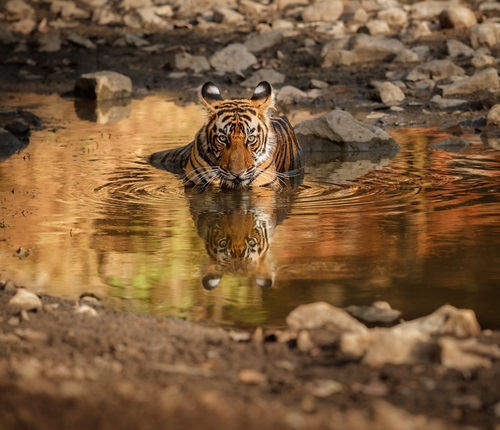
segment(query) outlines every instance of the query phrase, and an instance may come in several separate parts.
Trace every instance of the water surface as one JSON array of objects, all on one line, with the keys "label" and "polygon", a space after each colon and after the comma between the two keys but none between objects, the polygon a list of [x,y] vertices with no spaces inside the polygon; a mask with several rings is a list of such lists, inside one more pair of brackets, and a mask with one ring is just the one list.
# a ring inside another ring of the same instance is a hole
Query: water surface
[{"label": "water surface", "polygon": [[[153,95],[117,108],[102,105],[98,111],[55,95],[13,95],[4,96],[3,109],[22,106],[42,117],[45,128],[32,134],[29,146],[0,164],[0,276],[38,291],[74,298],[87,291],[102,296],[109,306],[135,312],[177,316],[231,325],[282,326],[287,313],[299,304],[322,300],[340,306],[386,300],[410,319],[431,312],[444,303],[475,309],[483,326],[500,328],[499,170],[500,153],[483,145],[477,137],[470,136],[471,147],[457,153],[429,148],[429,143],[440,138],[431,130],[400,130],[393,133],[402,149],[394,158],[381,155],[311,160],[300,188],[279,193],[262,190],[250,193],[186,193],[179,178],[146,164],[145,157],[150,153],[188,143],[203,121],[203,113],[196,105],[181,106],[164,94]],[[246,243],[252,250],[253,263],[243,262],[241,256],[223,254],[229,244]],[[21,247],[30,251],[26,258],[19,258],[15,251]]]}]

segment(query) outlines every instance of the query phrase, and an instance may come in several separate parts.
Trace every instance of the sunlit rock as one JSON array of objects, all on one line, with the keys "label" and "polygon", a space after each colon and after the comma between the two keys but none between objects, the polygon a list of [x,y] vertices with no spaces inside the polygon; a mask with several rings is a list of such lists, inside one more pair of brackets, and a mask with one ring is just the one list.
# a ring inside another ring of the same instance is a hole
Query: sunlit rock
[{"label": "sunlit rock", "polygon": [[500,360],[500,348],[496,345],[489,345],[481,343],[476,338],[464,339],[458,339],[451,337],[443,337],[438,340],[440,350],[439,352],[441,364],[448,368],[462,370],[467,370],[477,368],[487,368],[491,367],[492,359]]},{"label": "sunlit rock", "polygon": [[448,1],[425,0],[413,4],[410,9],[410,14],[412,19],[428,19],[436,17],[444,10],[450,5]]},{"label": "sunlit rock", "polygon": [[263,81],[267,81],[271,84],[280,84],[284,83],[286,79],[285,75],[272,69],[260,69],[254,73],[247,79],[240,84],[241,86],[249,88],[253,88],[257,86],[259,82]]},{"label": "sunlit rock", "polygon": [[476,72],[473,76],[465,78],[451,84],[442,87],[442,92],[443,96],[446,96],[458,94],[469,94],[474,92],[496,88],[499,88],[500,84],[498,73],[495,68],[488,68],[481,71]]},{"label": "sunlit rock", "polygon": [[351,316],[345,310],[332,306],[325,302],[316,302],[309,304],[301,305],[296,308],[287,316],[286,321],[289,328],[294,331],[314,329],[324,329],[338,333],[365,333],[368,329],[364,325]]},{"label": "sunlit rock", "polygon": [[257,53],[277,45],[283,41],[283,33],[278,30],[274,30],[270,31],[266,31],[261,34],[254,35],[249,38],[244,44],[252,53]]},{"label": "sunlit rock", "polygon": [[213,54],[210,60],[211,65],[217,70],[223,72],[231,72],[240,73],[257,63],[257,59],[245,45],[238,43],[228,45],[214,54]]},{"label": "sunlit rock", "polygon": [[8,304],[20,310],[24,310],[29,311],[38,309],[42,307],[42,302],[40,298],[35,294],[23,288],[19,288],[16,293],[9,301]]},{"label": "sunlit rock", "polygon": [[97,100],[105,100],[127,98],[131,96],[132,92],[132,83],[130,78],[124,75],[110,71],[99,71],[101,72],[90,73],[81,75],[75,84],[75,95],[78,97]]},{"label": "sunlit rock", "polygon": [[342,1],[338,0],[321,0],[311,4],[304,9],[301,15],[303,21],[305,22],[328,21],[333,22],[337,21],[343,12],[344,7]]},{"label": "sunlit rock", "polygon": [[471,57],[475,54],[475,50],[469,46],[457,40],[453,39],[448,39],[446,43],[448,51],[448,55],[451,57],[461,57],[459,56],[467,57]]},{"label": "sunlit rock", "polygon": [[83,37],[75,33],[72,33],[68,35],[67,40],[72,43],[78,46],[82,46],[88,49],[95,49],[96,45],[89,39],[85,37]]},{"label": "sunlit rock", "polygon": [[290,85],[286,85],[280,89],[276,97],[277,102],[282,106],[287,106],[295,103],[299,101],[307,99],[309,97],[307,93],[295,87]]},{"label": "sunlit rock", "polygon": [[75,314],[84,315],[92,317],[95,317],[99,315],[96,309],[86,304],[82,304],[78,306],[78,307],[74,312]]},{"label": "sunlit rock", "polygon": [[496,23],[484,23],[473,26],[470,30],[470,38],[471,44],[473,48],[477,49],[481,47],[485,47],[490,48],[496,46],[500,41],[500,24]]},{"label": "sunlit rock", "polygon": [[475,15],[473,11],[467,7],[459,4],[455,4],[442,11],[439,15],[439,21],[442,29],[447,29],[445,28],[464,29],[469,28],[477,24],[477,20]]},{"label": "sunlit rock", "polygon": [[417,66],[410,71],[406,77],[407,80],[412,81],[417,81],[427,79],[440,80],[450,78],[456,76],[461,76],[465,75],[465,70],[456,65],[450,60],[444,59],[446,60],[432,60],[426,63]]},{"label": "sunlit rock", "polygon": [[206,57],[199,55],[192,55],[186,52],[184,52],[175,54],[173,61],[173,67],[178,70],[185,70],[189,69],[197,73],[205,71],[210,70],[211,66]]},{"label": "sunlit rock", "polygon": [[124,119],[129,117],[131,110],[130,98],[120,98],[122,99],[110,100],[101,100],[97,101],[93,100],[75,99],[75,110],[78,117],[84,120],[94,122],[100,124],[109,124],[116,123]]},{"label": "sunlit rock", "polygon": [[78,7],[73,1],[67,0],[55,0],[51,2],[51,9],[50,9],[53,14],[60,15],[64,20],[73,19],[83,19],[91,17],[89,12]]},{"label": "sunlit rock", "polygon": [[377,14],[377,18],[387,23],[392,29],[399,30],[407,26],[408,24],[408,16],[407,12],[400,7],[391,7],[382,10]]},{"label": "sunlit rock", "polygon": [[35,17],[35,9],[23,0],[9,0],[5,5],[5,10],[10,18],[13,20],[18,20],[29,17]]},{"label": "sunlit rock", "polygon": [[456,109],[469,103],[469,101],[464,99],[454,99],[444,98],[438,94],[437,94],[431,98],[430,102],[430,106],[441,110],[450,109]]},{"label": "sunlit rock", "polygon": [[19,139],[10,132],[4,128],[0,128],[0,162],[8,158],[18,151],[21,147],[21,143]]},{"label": "sunlit rock", "polygon": [[218,7],[214,9],[213,14],[213,20],[218,23],[229,24],[237,24],[242,22],[246,19],[242,14],[236,11],[229,7]]},{"label": "sunlit rock", "polygon": [[348,112],[340,110],[335,110],[328,113],[303,121],[296,125],[295,130],[298,138],[304,150],[309,151],[330,152],[335,151],[352,152],[382,150],[395,150],[399,148],[398,144],[395,141],[387,132],[376,126],[358,121]]},{"label": "sunlit rock", "polygon": [[493,125],[497,127],[500,127],[500,104],[495,104],[489,111],[486,117],[486,121],[487,125]]},{"label": "sunlit rock", "polygon": [[390,82],[384,82],[378,86],[379,96],[383,104],[390,106],[399,104],[405,100],[405,95],[402,89],[396,85]]},{"label": "sunlit rock", "polygon": [[488,67],[495,67],[497,63],[497,59],[493,56],[481,53],[475,54],[471,61],[472,65],[477,69],[482,69]]}]

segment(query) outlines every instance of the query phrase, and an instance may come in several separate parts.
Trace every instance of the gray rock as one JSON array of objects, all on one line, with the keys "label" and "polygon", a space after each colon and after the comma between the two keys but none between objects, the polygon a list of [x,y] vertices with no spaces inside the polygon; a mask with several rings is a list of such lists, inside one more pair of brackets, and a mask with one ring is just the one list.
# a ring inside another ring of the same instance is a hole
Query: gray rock
[{"label": "gray rock", "polygon": [[432,60],[428,62],[420,65],[411,70],[405,78],[409,81],[416,81],[428,79],[432,79],[436,81],[457,76],[461,76],[465,74],[465,71],[460,67],[456,65],[450,60]]},{"label": "gray rock", "polygon": [[475,50],[465,44],[454,39],[450,39],[446,41],[449,57],[461,57],[459,56],[467,57],[471,57],[475,54]]},{"label": "gray rock", "polygon": [[67,40],[72,43],[79,46],[82,46],[88,49],[95,49],[96,45],[89,39],[81,36],[75,33],[70,33],[72,34],[68,35]]},{"label": "gray rock", "polygon": [[443,96],[446,96],[458,94],[468,94],[480,91],[499,87],[499,79],[497,70],[494,68],[489,68],[476,72],[472,77],[468,77],[448,85],[442,87],[442,92]]},{"label": "gray rock", "polygon": [[276,97],[278,104],[285,106],[292,104],[305,99],[309,98],[307,93],[295,87],[288,85],[286,85],[279,91]]},{"label": "gray rock", "polygon": [[486,121],[487,125],[493,125],[500,128],[500,104],[495,104],[489,111],[486,117]]},{"label": "gray rock", "polygon": [[215,70],[222,72],[231,72],[240,73],[242,72],[251,66],[257,63],[257,59],[245,45],[237,43],[233,43],[216,52],[210,59],[210,63]]},{"label": "gray rock", "polygon": [[18,151],[19,151],[22,145],[19,139],[10,132],[4,129],[5,128],[0,128],[0,162],[8,158]]},{"label": "gray rock", "polygon": [[475,15],[473,11],[467,7],[459,4],[455,4],[442,11],[439,15],[439,21],[442,29],[450,28],[457,29],[464,29],[469,28],[477,24],[477,20]]},{"label": "gray rock", "polygon": [[470,30],[470,38],[471,44],[473,48],[477,49],[481,47],[486,47],[490,48],[496,46],[500,41],[500,24],[490,23],[485,23],[473,26]]},{"label": "gray rock", "polygon": [[240,13],[234,10],[229,7],[221,6],[223,7],[218,7],[214,9],[213,16],[213,20],[218,23],[229,24],[236,24],[244,21],[245,17]]},{"label": "gray rock", "polygon": [[271,84],[281,84],[285,82],[286,76],[283,74],[276,71],[272,69],[260,69],[254,73],[247,79],[239,85],[249,88],[255,88],[259,82],[263,81],[267,81]]},{"label": "gray rock", "polygon": [[269,12],[269,7],[265,5],[255,1],[249,0],[240,0],[238,7],[241,14],[248,18],[254,18],[259,19],[263,16],[266,16]]},{"label": "gray rock", "polygon": [[9,44],[13,44],[17,42],[18,41],[17,39],[12,33],[9,29],[7,25],[3,23],[0,23],[0,44],[8,45]]},{"label": "gray rock", "polygon": [[351,41],[351,48],[364,62],[375,61],[382,61],[387,59],[396,55],[405,48],[402,42],[393,38],[377,37],[361,34],[354,37]]},{"label": "gray rock", "polygon": [[29,311],[38,309],[42,307],[42,302],[40,298],[34,293],[30,292],[23,288],[19,288],[16,293],[9,301],[8,304],[20,310],[24,310]]},{"label": "gray rock", "polygon": [[384,21],[376,19],[373,19],[368,22],[367,23],[365,27],[367,28],[370,35],[375,36],[383,36],[390,35],[394,33],[394,30],[390,27],[388,23]]},{"label": "gray rock", "polygon": [[174,56],[174,68],[178,70],[184,70],[188,69],[193,71],[197,73],[204,71],[210,70],[211,66],[206,57],[202,56],[194,56],[188,53],[179,53]]},{"label": "gray rock", "polygon": [[344,7],[342,1],[338,0],[321,0],[306,7],[302,12],[301,17],[304,22],[310,22],[325,21],[334,22],[338,20],[342,14]]},{"label": "gray rock", "polygon": [[399,30],[407,26],[408,24],[408,16],[407,12],[400,7],[391,7],[382,10],[377,14],[377,18],[387,23],[391,28]]},{"label": "gray rock", "polygon": [[470,102],[464,99],[451,99],[443,98],[437,94],[431,98],[430,102],[430,106],[441,110],[450,109],[456,109]]},{"label": "gray rock", "polygon": [[316,302],[309,304],[301,305],[296,308],[287,316],[286,321],[289,328],[294,331],[317,329],[325,329],[337,333],[364,333],[368,331],[367,327],[355,319],[342,309],[332,306],[325,302]]},{"label": "gray rock", "polygon": [[81,75],[75,84],[75,95],[78,97],[99,100],[104,100],[124,98],[130,97],[132,93],[132,83],[129,77],[123,75],[112,71],[102,71],[98,72]]},{"label": "gray rock", "polygon": [[61,41],[60,34],[59,30],[52,29],[42,33],[37,33],[37,42],[39,47],[38,50],[42,52],[56,52],[60,50],[61,46]]},{"label": "gray rock", "polygon": [[30,17],[35,17],[35,9],[23,0],[9,0],[5,5],[5,9],[9,17],[14,20],[19,20],[23,18]]},{"label": "gray rock", "polygon": [[272,30],[251,37],[243,44],[253,53],[257,53],[261,51],[272,47],[279,44],[283,42],[283,35],[281,31],[277,30]]},{"label": "gray rock", "polygon": [[353,152],[381,150],[397,150],[399,147],[393,138],[385,131],[373,125],[362,123],[354,118],[351,114],[345,111],[335,110],[325,114],[303,121],[296,125],[295,130],[301,144],[305,151],[323,151],[332,152],[336,151]]},{"label": "gray rock", "polygon": [[351,315],[365,323],[375,323],[388,324],[396,322],[401,316],[401,312],[392,308],[388,302],[378,301],[369,306],[360,306],[354,305],[348,306],[345,310]]},{"label": "gray rock", "polygon": [[442,150],[449,152],[459,152],[469,147],[469,142],[467,139],[460,137],[452,137],[446,139],[435,142],[429,145],[430,149],[431,148]]},{"label": "gray rock", "polygon": [[390,106],[399,104],[405,100],[405,95],[402,89],[390,82],[383,82],[378,88],[379,96],[382,102],[386,105]]},{"label": "gray rock", "polygon": [[393,62],[405,63],[418,62],[422,62],[428,57],[430,50],[427,46],[418,46],[411,49],[405,49],[399,52],[394,59]]},{"label": "gray rock", "polygon": [[477,69],[482,69],[488,67],[495,67],[497,63],[497,59],[494,57],[490,55],[479,53],[475,55],[474,55],[471,61],[472,65]]},{"label": "gray rock", "polygon": [[443,1],[425,0],[420,2],[413,4],[410,9],[410,15],[413,20],[417,20],[430,19],[436,17],[444,10],[449,6],[449,1]]},{"label": "gray rock", "polygon": [[56,15],[60,15],[63,19],[67,20],[72,19],[85,19],[90,17],[90,12],[80,8],[72,1],[66,0],[54,0],[51,4],[51,12]]},{"label": "gray rock", "polygon": [[446,335],[464,338],[478,335],[481,330],[474,311],[467,309],[459,309],[450,305],[444,305],[431,314],[414,320],[399,324],[391,329],[393,332],[406,333],[416,332],[434,336]]}]

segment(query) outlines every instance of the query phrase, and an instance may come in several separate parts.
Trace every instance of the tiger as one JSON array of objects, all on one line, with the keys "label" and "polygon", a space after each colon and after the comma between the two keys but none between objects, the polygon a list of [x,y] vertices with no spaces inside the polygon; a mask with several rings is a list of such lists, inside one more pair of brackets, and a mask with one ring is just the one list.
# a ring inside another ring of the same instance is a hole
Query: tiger
[{"label": "tiger", "polygon": [[183,172],[185,187],[217,187],[223,189],[245,189],[264,186],[281,189],[285,184],[300,182],[303,172],[303,154],[292,126],[285,116],[271,116],[270,111],[274,108],[275,96],[272,86],[266,81],[262,81],[256,87],[250,99],[223,99],[219,88],[212,82],[206,82],[202,87],[198,98],[208,114],[205,123],[196,134],[192,142],[182,147],[155,153],[149,157],[150,163],[178,173]]}]

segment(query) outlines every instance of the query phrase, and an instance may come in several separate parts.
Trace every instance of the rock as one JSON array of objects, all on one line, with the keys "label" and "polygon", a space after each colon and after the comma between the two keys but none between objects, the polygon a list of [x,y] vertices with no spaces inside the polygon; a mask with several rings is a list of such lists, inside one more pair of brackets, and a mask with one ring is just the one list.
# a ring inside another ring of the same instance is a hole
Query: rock
[{"label": "rock", "polygon": [[405,78],[409,81],[416,81],[428,79],[431,79],[436,81],[453,77],[464,75],[465,71],[460,67],[456,65],[450,60],[432,60],[428,62],[420,65],[411,70]]},{"label": "rock", "polygon": [[65,20],[74,19],[85,19],[90,17],[90,13],[76,6],[76,5],[73,1],[63,0],[52,0],[50,10],[52,14],[59,15]]},{"label": "rock", "polygon": [[34,293],[30,292],[23,288],[19,288],[16,293],[9,301],[8,304],[20,310],[24,310],[28,311],[32,310],[36,310],[42,307],[42,302],[40,298]]},{"label": "rock", "polygon": [[178,70],[184,70],[188,69],[198,73],[205,71],[210,70],[211,66],[206,57],[202,56],[194,56],[188,53],[179,53],[174,55],[174,68]]},{"label": "rock", "polygon": [[305,92],[295,87],[288,85],[286,85],[279,91],[276,97],[278,104],[285,106],[293,104],[301,100],[304,100],[308,98],[308,94]]},{"label": "rock", "polygon": [[25,139],[29,135],[30,131],[30,127],[28,123],[22,118],[16,118],[10,121],[5,125],[5,129],[11,133],[19,139]]},{"label": "rock", "polygon": [[443,335],[448,335],[463,338],[478,335],[481,330],[475,315],[474,311],[467,309],[458,309],[450,305],[444,305],[431,314],[411,321],[401,323],[390,330],[399,333],[409,333],[416,332],[434,336]]},{"label": "rock", "polygon": [[90,73],[81,75],[75,84],[75,95],[78,97],[99,100],[104,100],[124,98],[130,97],[132,93],[132,82],[128,77],[118,73],[110,71],[99,71],[101,72]]},{"label": "rock", "polygon": [[98,316],[98,314],[97,310],[90,306],[86,304],[82,304],[78,306],[78,308],[73,312],[76,314],[86,315],[87,316],[94,317]]},{"label": "rock", "polygon": [[334,22],[338,20],[342,14],[344,9],[342,1],[338,0],[320,0],[306,7],[302,12],[301,17],[304,22],[310,22],[325,21]]},{"label": "rock", "polygon": [[268,380],[267,376],[261,372],[253,369],[242,369],[238,374],[238,378],[241,383],[247,385],[258,385],[263,386],[267,384]]},{"label": "rock", "polygon": [[469,103],[468,100],[462,99],[446,99],[437,94],[431,98],[430,102],[430,106],[436,108],[440,110],[451,109],[456,109],[460,107]]},{"label": "rock", "polygon": [[13,20],[18,20],[29,17],[31,18],[35,16],[35,12],[34,8],[24,1],[22,0],[9,0],[5,5],[5,9],[9,17]]},{"label": "rock", "polygon": [[345,333],[365,333],[368,329],[342,309],[334,307],[325,302],[317,302],[309,304],[301,305],[296,308],[287,316],[286,321],[289,328],[294,331],[317,329],[324,329],[338,334]]},{"label": "rock", "polygon": [[390,27],[388,23],[384,21],[376,19],[375,19],[368,21],[365,26],[368,30],[369,34],[373,36],[384,36],[389,35],[394,33],[394,30]]},{"label": "rock", "polygon": [[325,398],[342,391],[343,387],[341,383],[335,380],[331,379],[317,379],[306,382],[304,387],[307,391],[315,397]]},{"label": "rock", "polygon": [[114,11],[112,7],[105,7],[95,9],[92,15],[92,21],[99,25],[118,25],[122,23],[122,19],[121,15]]},{"label": "rock", "polygon": [[119,8],[123,9],[126,11],[128,11],[132,9],[136,9],[144,7],[149,7],[153,6],[153,1],[151,0],[122,0],[119,5]]},{"label": "rock", "polygon": [[2,44],[7,45],[16,43],[18,40],[12,33],[9,29],[7,25],[3,23],[0,23],[0,44]]},{"label": "rock", "polygon": [[283,74],[276,71],[272,69],[260,69],[254,73],[247,79],[239,85],[249,88],[255,88],[259,82],[263,81],[267,81],[271,84],[281,84],[285,82],[286,76]]},{"label": "rock", "polygon": [[405,48],[402,42],[394,38],[378,37],[361,34],[354,37],[351,41],[352,50],[365,62],[374,61],[382,61],[390,58],[396,55]]},{"label": "rock", "polygon": [[132,33],[128,33],[124,36],[123,40],[125,45],[136,47],[140,48],[141,47],[149,46],[149,42],[140,35]]},{"label": "rock", "polygon": [[0,128],[0,162],[8,158],[20,150],[22,145],[19,139],[10,132],[4,129],[5,128]]},{"label": "rock", "polygon": [[453,83],[442,87],[442,94],[446,96],[458,94],[469,94],[474,92],[496,88],[500,86],[498,74],[496,68],[488,68],[481,71],[476,72],[473,76],[465,78]]},{"label": "rock", "polygon": [[448,54],[451,57],[461,57],[459,56],[467,57],[471,57],[475,54],[475,50],[465,44],[454,39],[450,39],[445,43],[447,44]]},{"label": "rock", "polygon": [[10,28],[14,33],[18,33],[22,34],[27,35],[33,32],[36,28],[37,24],[36,20],[30,17],[23,19],[16,22],[11,25]]},{"label": "rock", "polygon": [[390,135],[383,130],[375,126],[357,121],[350,113],[339,110],[335,110],[325,114],[303,121],[296,125],[295,130],[305,152],[306,151],[320,151],[334,152],[340,150],[346,152],[353,152],[379,150],[397,150],[399,146]]},{"label": "rock", "polygon": [[252,53],[257,53],[282,43],[283,39],[283,33],[278,30],[271,30],[273,31],[268,31],[261,34],[255,35],[249,38],[244,44]]},{"label": "rock", "polygon": [[460,137],[453,137],[446,139],[435,142],[429,145],[430,148],[438,149],[443,150],[450,152],[458,152],[463,150],[469,147],[469,142],[467,139]]},{"label": "rock", "polygon": [[497,63],[497,62],[496,58],[490,55],[478,53],[478,54],[474,55],[474,56],[471,61],[472,65],[477,69],[480,69],[488,67],[495,67]]},{"label": "rock", "polygon": [[222,72],[231,72],[240,73],[242,72],[251,66],[257,63],[257,59],[244,44],[233,43],[216,52],[210,59],[210,63],[215,70]]},{"label": "rock", "polygon": [[411,49],[405,49],[399,52],[394,59],[393,62],[405,63],[418,62],[422,62],[428,57],[429,53],[429,48],[426,46],[418,46]]},{"label": "rock", "polygon": [[382,301],[378,301],[369,306],[360,306],[354,305],[348,306],[345,310],[351,315],[365,323],[376,323],[389,324],[398,320],[401,316],[401,312],[397,310],[392,309],[389,303]]},{"label": "rock", "polygon": [[75,44],[75,45],[82,46],[88,49],[95,49],[96,45],[89,39],[81,36],[75,33],[71,33],[67,38],[68,41]]},{"label": "rock", "polygon": [[214,9],[213,16],[213,20],[218,23],[229,24],[236,24],[244,21],[245,17],[240,13],[234,10],[229,7],[223,7],[218,7]]},{"label": "rock", "polygon": [[489,23],[474,25],[470,30],[470,38],[471,44],[473,48],[477,49],[481,47],[486,47],[490,48],[496,46],[500,41],[500,33],[499,24]]},{"label": "rock", "polygon": [[37,34],[37,41],[39,48],[37,49],[41,52],[56,52],[60,50],[61,44],[60,31],[53,29],[46,32]]},{"label": "rock", "polygon": [[364,333],[347,333],[343,335],[340,341],[340,348],[341,352],[348,355],[354,359],[362,359],[362,362],[371,366],[379,366],[387,364],[407,364],[419,362],[428,358],[426,352],[426,346],[430,335],[416,332],[400,333],[395,332],[391,329],[377,328]]},{"label": "rock", "polygon": [[440,360],[441,364],[446,367],[463,371],[478,368],[487,368],[491,367],[491,359],[500,359],[500,348],[496,345],[489,345],[483,344],[474,338],[462,340],[449,337],[438,338]]},{"label": "rock", "polygon": [[500,104],[495,104],[489,111],[486,117],[486,121],[487,125],[493,125],[500,128]]},{"label": "rock", "polygon": [[471,27],[477,24],[477,20],[475,15],[473,11],[467,7],[459,4],[454,4],[454,5],[443,10],[439,15],[439,20],[441,28],[445,29],[449,28],[458,29],[466,29]]},{"label": "rock", "polygon": [[436,17],[444,10],[449,7],[449,3],[446,1],[425,0],[420,2],[416,3],[411,6],[410,11],[411,19],[415,20],[419,20],[430,19]]},{"label": "rock", "polygon": [[255,1],[249,0],[239,0],[239,10],[242,15],[248,18],[254,18],[259,19],[263,16],[266,16],[269,12],[269,7],[265,5]]},{"label": "rock", "polygon": [[405,100],[405,95],[403,91],[397,86],[390,82],[383,82],[378,88],[380,98],[382,102],[386,105],[390,106],[399,104]]},{"label": "rock", "polygon": [[156,12],[158,12],[158,8],[154,6],[149,7],[144,7],[136,9],[135,12],[139,17],[143,25],[150,28],[167,30],[171,29],[171,25],[161,16]]},{"label": "rock", "polygon": [[400,7],[391,7],[381,10],[377,15],[378,19],[385,22],[393,29],[400,30],[408,25],[408,14]]}]

